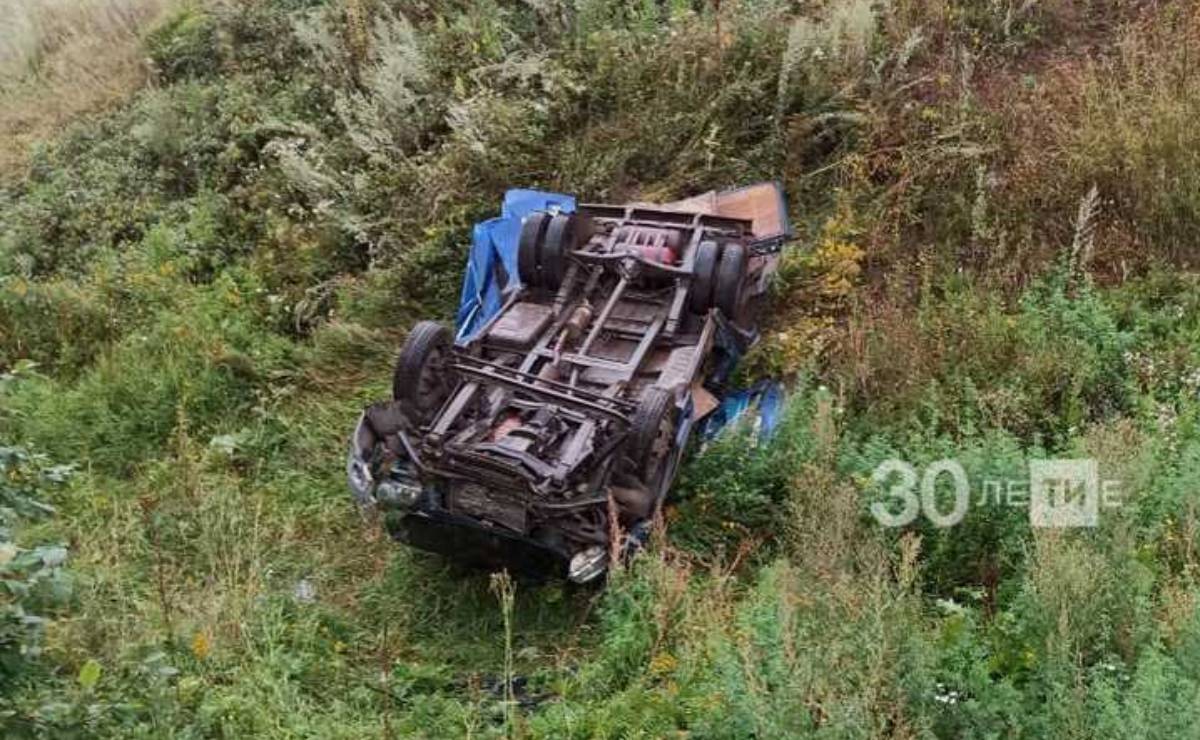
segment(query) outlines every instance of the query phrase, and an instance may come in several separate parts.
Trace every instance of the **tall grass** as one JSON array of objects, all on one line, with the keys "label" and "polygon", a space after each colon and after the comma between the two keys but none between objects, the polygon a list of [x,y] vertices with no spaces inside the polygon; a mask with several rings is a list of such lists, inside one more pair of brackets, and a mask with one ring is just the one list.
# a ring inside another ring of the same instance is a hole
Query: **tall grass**
[{"label": "tall grass", "polygon": [[[1159,12],[1144,12],[1110,31],[1106,50],[1093,56],[1050,64],[1024,86],[1014,87],[998,111],[1007,128],[1011,165],[1002,173],[1003,209],[1018,214],[1031,207],[1052,206],[1062,215],[1044,224],[1040,232],[1019,236],[1031,242],[1048,237],[1061,243],[1070,228],[1068,203],[1096,185],[1105,213],[1097,228],[1096,271],[1110,278],[1125,276],[1150,264],[1195,264],[1200,255],[1195,246],[1200,218],[1200,205],[1190,194],[1196,192],[1196,127],[1192,125],[1200,105],[1200,94],[1195,73],[1195,50],[1200,43],[1197,9],[1189,3],[1169,3]],[[1016,237],[1017,227],[1007,226]]]},{"label": "tall grass", "polygon": [[18,172],[33,144],[53,136],[56,131],[82,113],[99,110],[125,99],[146,80],[148,73],[139,35],[169,4],[165,0],[2,0],[0,10],[4,25],[0,38],[0,94],[6,99],[0,114],[0,177]]}]

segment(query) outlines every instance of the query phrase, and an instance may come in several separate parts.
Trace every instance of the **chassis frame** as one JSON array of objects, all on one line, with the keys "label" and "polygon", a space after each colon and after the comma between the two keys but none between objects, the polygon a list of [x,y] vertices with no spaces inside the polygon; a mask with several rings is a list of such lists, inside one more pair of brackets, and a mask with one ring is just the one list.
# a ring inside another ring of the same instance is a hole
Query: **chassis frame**
[{"label": "chassis frame", "polygon": [[[785,234],[756,235],[754,220],[671,206],[581,205],[573,215],[549,213],[542,220],[569,218],[587,226],[577,240],[561,245],[562,276],[539,285],[538,273],[521,274],[522,286],[509,292],[498,312],[440,356],[432,374],[401,378],[398,364],[395,399],[371,405],[360,417],[351,440],[348,470],[351,490],[364,511],[382,513],[386,529],[395,539],[472,565],[588,581],[602,575],[610,563],[644,545],[678,471],[695,421],[710,409],[736,359],[754,339],[753,313]],[[705,243],[720,245],[722,260],[743,260],[723,307],[696,301],[697,290],[711,290],[701,266]],[[436,409],[424,419],[409,398],[434,397]],[[443,394],[418,394],[410,388],[429,379]],[[539,260],[550,249],[542,233],[536,247]],[[437,329],[417,326],[430,338]]]}]

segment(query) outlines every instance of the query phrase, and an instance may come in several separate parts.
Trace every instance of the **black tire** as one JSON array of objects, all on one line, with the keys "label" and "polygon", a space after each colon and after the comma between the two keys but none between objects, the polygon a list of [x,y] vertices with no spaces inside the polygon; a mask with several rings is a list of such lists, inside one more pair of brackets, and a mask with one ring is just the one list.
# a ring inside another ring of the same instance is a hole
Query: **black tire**
[{"label": "black tire", "polygon": [[714,241],[703,241],[698,244],[696,257],[694,263],[691,294],[689,300],[690,307],[693,312],[702,314],[707,312],[711,305],[715,275],[721,251]]},{"label": "black tire", "polygon": [[572,225],[570,217],[559,213],[551,218],[546,228],[545,236],[541,242],[538,254],[539,275],[542,286],[555,291],[559,286],[565,271],[566,253],[570,248]]},{"label": "black tire", "polygon": [[648,484],[652,484],[661,464],[667,459],[673,439],[673,413],[674,403],[672,395],[661,388],[649,387],[643,395],[632,417],[626,447],[626,455],[633,464],[632,472]]},{"label": "black tire", "polygon": [[529,287],[536,287],[540,286],[539,271],[539,258],[538,254],[550,219],[549,214],[542,212],[536,212],[527,216],[522,224],[518,245],[518,277],[522,284]]},{"label": "black tire", "polygon": [[421,321],[415,325],[409,334],[397,358],[393,378],[393,398],[416,423],[427,423],[446,400],[453,388],[453,378],[447,367],[451,345],[450,331],[440,324],[432,321]]},{"label": "black tire", "polygon": [[731,243],[725,245],[717,268],[714,282],[712,303],[730,319],[734,319],[740,306],[746,267],[746,250],[739,244]]},{"label": "black tire", "polygon": [[545,232],[544,238],[541,242],[538,262],[541,285],[554,291],[560,286],[566,270],[568,254],[578,246],[580,233],[580,218],[572,214],[559,214],[551,218]]}]

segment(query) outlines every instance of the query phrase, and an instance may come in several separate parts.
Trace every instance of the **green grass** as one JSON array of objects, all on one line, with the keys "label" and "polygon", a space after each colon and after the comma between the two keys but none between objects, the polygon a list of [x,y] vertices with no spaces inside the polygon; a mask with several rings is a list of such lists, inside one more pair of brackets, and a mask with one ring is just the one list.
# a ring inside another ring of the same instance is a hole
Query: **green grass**
[{"label": "green grass", "polygon": [[[877,8],[848,0],[812,12],[765,0],[697,9],[690,3],[472,4],[275,0],[250,4],[189,3],[164,16],[141,40],[158,80],[117,109],[76,121],[34,149],[27,167],[0,182],[0,445],[46,456],[6,459],[0,493],[0,733],[6,737],[1136,737],[1189,738],[1200,689],[1200,530],[1193,487],[1200,472],[1200,357],[1192,116],[1200,95],[1187,72],[1196,16],[1186,3],[1142,9],[1074,3],[901,2]],[[361,406],[387,393],[392,354],[415,319],[451,315],[472,222],[493,215],[507,186],[556,188],[594,199],[669,198],[761,178],[782,182],[800,239],[787,255],[762,340],[741,375],[791,380],[791,402],[777,436],[761,447],[734,433],[692,454],[653,546],[600,590],[519,581],[507,610],[490,577],[395,545],[354,510],[343,483],[344,441]],[[960,526],[881,528],[868,512],[886,493],[871,477],[881,460],[961,461],[977,499],[983,482],[1023,476],[1030,458],[1095,456],[1104,478],[1120,481],[1123,502],[1090,531],[1031,529],[1025,509],[976,503]],[[515,708],[503,702],[508,664],[524,681]]]}]

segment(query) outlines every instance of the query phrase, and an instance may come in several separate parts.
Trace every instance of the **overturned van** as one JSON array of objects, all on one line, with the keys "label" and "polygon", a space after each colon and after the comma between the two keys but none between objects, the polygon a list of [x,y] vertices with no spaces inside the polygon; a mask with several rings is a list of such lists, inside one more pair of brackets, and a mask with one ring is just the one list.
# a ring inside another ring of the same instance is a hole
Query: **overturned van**
[{"label": "overturned van", "polygon": [[421,321],[411,331],[395,363],[392,398],[369,406],[361,415],[351,439],[348,467],[350,487],[359,506],[382,514],[385,527],[396,540],[481,567],[555,576],[585,583],[602,575],[612,561],[641,546],[669,491],[695,423],[714,408],[737,359],[754,340],[757,310],[790,231],[781,190],[771,182],[665,204],[579,205],[570,196],[521,190],[508,192],[501,217],[476,225],[456,331],[433,321]]}]

